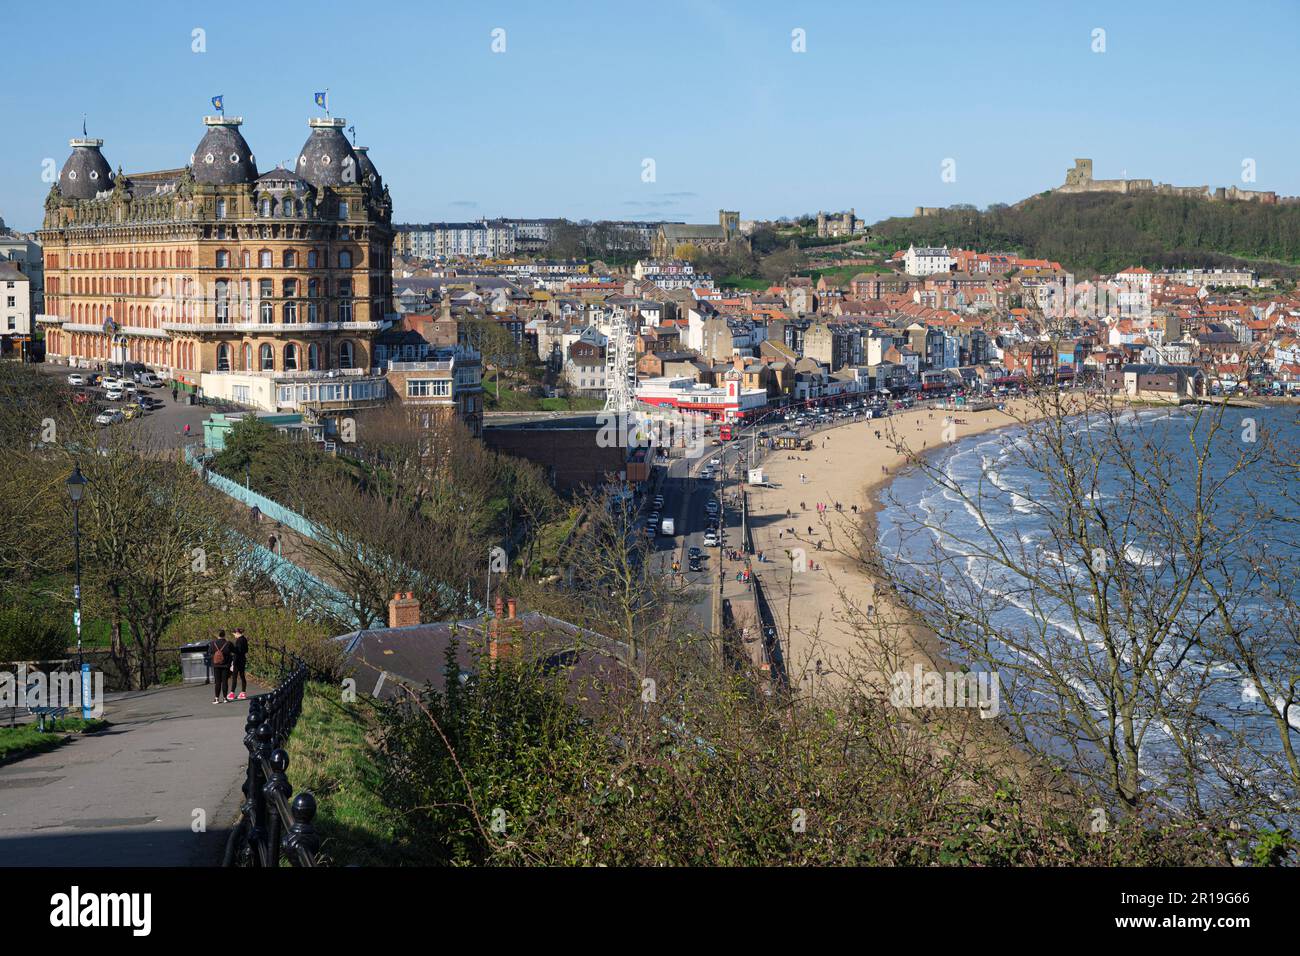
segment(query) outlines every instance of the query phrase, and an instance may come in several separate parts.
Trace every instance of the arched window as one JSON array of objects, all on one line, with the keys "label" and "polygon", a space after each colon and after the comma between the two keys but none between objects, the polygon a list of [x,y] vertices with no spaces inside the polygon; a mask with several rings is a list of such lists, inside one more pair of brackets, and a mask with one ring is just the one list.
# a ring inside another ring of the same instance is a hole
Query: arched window
[{"label": "arched window", "polygon": [[308,346],[308,369],[311,371],[319,371],[321,368],[319,344],[313,343]]},{"label": "arched window", "polygon": [[218,250],[216,253],[216,267],[221,268],[229,268],[229,252],[226,250]]},{"label": "arched window", "polygon": [[251,343],[244,343],[242,348],[243,360],[243,371],[255,371],[253,364],[253,352]]},{"label": "arched window", "polygon": [[339,343],[338,352],[338,366],[342,369],[350,369],[354,367],[354,360],[353,343],[349,340],[344,340]]},{"label": "arched window", "polygon": [[261,200],[260,213],[263,217],[270,217],[272,213],[272,204],[270,198],[264,198]]},{"label": "arched window", "polygon": [[297,285],[295,279],[284,279],[282,285],[283,298],[294,298],[297,294]]},{"label": "arched window", "polygon": [[296,371],[298,368],[298,346],[294,343],[289,343],[284,346],[284,358],[283,367],[285,371]]},{"label": "arched window", "polygon": [[228,280],[221,279],[216,282],[216,322],[221,323],[225,323],[229,321]]},{"label": "arched window", "polygon": [[283,322],[286,324],[295,324],[297,319],[296,301],[291,300],[285,302],[282,307]]},{"label": "arched window", "polygon": [[296,268],[296,253],[292,250],[287,250],[283,252],[282,263],[284,268]]},{"label": "arched window", "polygon": [[273,349],[270,344],[263,344],[260,349],[260,355],[261,369],[264,371],[274,371],[274,360]]},{"label": "arched window", "polygon": [[219,372],[230,372],[230,346],[226,343],[222,343],[218,345],[217,353],[216,370]]},{"label": "arched window", "polygon": [[352,255],[350,251],[346,250],[341,250],[338,255],[338,262],[339,268],[352,268]]},{"label": "arched window", "polygon": [[273,268],[273,256],[271,250],[259,250],[259,268]]},{"label": "arched window", "polygon": [[319,267],[319,255],[318,251],[313,249],[308,252],[308,260],[307,264],[309,269],[315,269]]}]

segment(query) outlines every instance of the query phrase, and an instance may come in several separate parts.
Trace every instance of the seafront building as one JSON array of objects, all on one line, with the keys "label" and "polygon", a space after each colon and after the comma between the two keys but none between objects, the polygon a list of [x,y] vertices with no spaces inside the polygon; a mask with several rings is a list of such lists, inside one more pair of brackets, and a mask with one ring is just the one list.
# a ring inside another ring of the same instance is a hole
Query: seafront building
[{"label": "seafront building", "polygon": [[372,338],[393,318],[391,198],[367,152],[347,142],[344,118],[314,117],[294,169],[277,168],[261,174],[238,117],[208,116],[201,139],[185,166],[133,174],[113,171],[99,138],[77,137],[57,183],[50,189],[40,240],[45,250],[46,306],[36,322],[44,329],[47,359],[83,368],[131,361],[211,396],[270,411],[308,410],[331,417],[386,400],[387,383],[372,373]]}]

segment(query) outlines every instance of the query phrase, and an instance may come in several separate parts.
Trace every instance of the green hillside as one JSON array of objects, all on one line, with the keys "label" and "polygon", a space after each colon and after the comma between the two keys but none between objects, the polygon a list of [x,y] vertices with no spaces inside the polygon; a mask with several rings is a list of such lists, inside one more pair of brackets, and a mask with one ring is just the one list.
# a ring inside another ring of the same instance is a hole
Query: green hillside
[{"label": "green hillside", "polygon": [[981,212],[973,207],[952,207],[932,216],[890,218],[875,225],[874,234],[905,247],[910,243],[1017,252],[1027,256],[1055,260],[1077,274],[1112,272],[1137,263],[1150,268],[1175,267],[1217,267],[1249,265],[1262,273],[1294,278],[1300,270],[1300,205],[1263,205],[1155,195],[1069,194],[1047,192],[1013,206],[995,205]]}]

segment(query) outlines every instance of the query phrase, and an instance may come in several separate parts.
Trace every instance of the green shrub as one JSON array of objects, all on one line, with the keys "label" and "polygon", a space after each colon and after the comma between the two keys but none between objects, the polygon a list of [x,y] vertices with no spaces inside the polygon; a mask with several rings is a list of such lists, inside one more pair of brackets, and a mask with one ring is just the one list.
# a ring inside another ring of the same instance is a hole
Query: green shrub
[{"label": "green shrub", "polygon": [[0,662],[53,660],[63,658],[66,648],[64,628],[43,614],[19,608],[0,608]]},{"label": "green shrub", "polygon": [[284,608],[239,607],[228,610],[183,615],[171,624],[163,643],[167,646],[211,641],[221,629],[231,638],[236,627],[242,627],[249,642],[248,672],[270,683],[278,679],[279,649],[283,648],[307,661],[317,679],[334,681],[341,678],[343,650],[340,644],[331,640],[333,633],[328,627],[313,621],[302,620]]}]

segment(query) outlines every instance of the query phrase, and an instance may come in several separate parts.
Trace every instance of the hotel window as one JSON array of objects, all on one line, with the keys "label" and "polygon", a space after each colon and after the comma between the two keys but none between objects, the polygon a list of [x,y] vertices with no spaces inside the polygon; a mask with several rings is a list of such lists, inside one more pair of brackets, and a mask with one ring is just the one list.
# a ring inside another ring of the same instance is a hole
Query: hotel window
[{"label": "hotel window", "polygon": [[227,215],[226,201],[223,198],[216,201],[216,219],[225,219]]},{"label": "hotel window", "polygon": [[271,255],[271,249],[264,249],[257,254],[257,265],[264,269],[269,269],[275,264],[275,260]]},{"label": "hotel window", "polygon": [[242,348],[243,360],[243,371],[254,371],[253,360],[253,353],[251,344],[245,343]]},{"label": "hotel window", "polygon": [[348,340],[344,340],[339,345],[338,363],[340,368],[345,369],[349,369],[353,368],[354,355],[352,342]]},{"label": "hotel window", "polygon": [[344,250],[339,252],[338,257],[338,263],[340,268],[352,268],[352,256],[350,251]]},{"label": "hotel window", "polygon": [[296,255],[294,251],[290,250],[286,250],[283,254],[282,259],[283,268],[296,268]]},{"label": "hotel window", "polygon": [[283,366],[286,371],[296,371],[298,368],[298,348],[296,344],[292,343],[287,343],[284,348],[284,364]]},{"label": "hotel window", "polygon": [[217,323],[223,324],[229,322],[228,283],[226,280],[218,280],[216,284],[216,310],[215,314]]},{"label": "hotel window", "polygon": [[320,347],[315,343],[311,343],[308,348],[308,369],[311,371],[319,371],[321,367]]},{"label": "hotel window", "polygon": [[237,403],[246,405],[251,404],[250,386],[245,385],[235,385],[233,388],[233,400]]},{"label": "hotel window", "polygon": [[264,217],[270,217],[272,208],[270,199],[263,198],[261,202],[261,215]]},{"label": "hotel window", "polygon": [[308,259],[307,266],[312,269],[318,268],[318,263],[319,255],[317,250],[310,250],[308,253]]},{"label": "hotel window", "polygon": [[349,212],[348,207],[348,202],[342,199],[339,203],[339,218],[346,220]]},{"label": "hotel window", "polygon": [[407,384],[407,397],[448,397],[451,393],[451,381],[447,379],[408,379]]},{"label": "hotel window", "polygon": [[216,371],[221,372],[230,372],[230,348],[228,344],[223,343],[218,345],[216,361]]},{"label": "hotel window", "polygon": [[221,268],[229,268],[229,252],[225,250],[219,250],[216,254],[216,267]]},{"label": "hotel window", "polygon": [[282,308],[283,322],[286,324],[295,324],[297,320],[297,312],[296,308],[297,304],[295,301],[289,301],[284,303]]}]

